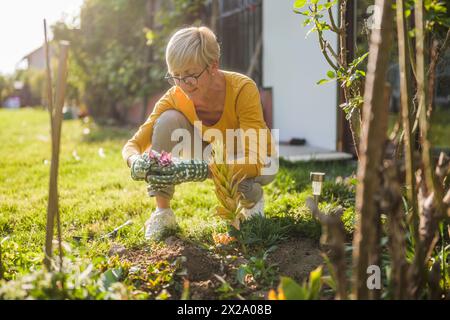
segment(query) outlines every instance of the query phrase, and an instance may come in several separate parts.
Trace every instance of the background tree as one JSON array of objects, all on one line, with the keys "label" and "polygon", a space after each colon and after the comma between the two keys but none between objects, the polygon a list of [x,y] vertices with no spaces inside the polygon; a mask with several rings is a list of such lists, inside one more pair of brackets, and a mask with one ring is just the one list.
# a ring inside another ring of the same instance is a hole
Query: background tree
[{"label": "background tree", "polygon": [[163,80],[166,71],[165,60],[165,47],[170,36],[175,29],[200,21],[204,0],[176,0],[170,1],[148,0],[86,0],[81,9],[78,26],[72,26],[65,21],[53,25],[53,29],[55,40],[67,40],[71,42],[71,55],[69,61],[68,98],[76,99],[85,103],[91,115],[98,120],[113,119],[122,123],[124,117],[118,105],[129,106],[139,100],[143,100],[144,112],[149,96],[160,91],[168,86]]},{"label": "background tree", "polygon": [[5,76],[0,74],[0,107],[6,97],[8,97],[13,91],[13,85],[11,77]]}]

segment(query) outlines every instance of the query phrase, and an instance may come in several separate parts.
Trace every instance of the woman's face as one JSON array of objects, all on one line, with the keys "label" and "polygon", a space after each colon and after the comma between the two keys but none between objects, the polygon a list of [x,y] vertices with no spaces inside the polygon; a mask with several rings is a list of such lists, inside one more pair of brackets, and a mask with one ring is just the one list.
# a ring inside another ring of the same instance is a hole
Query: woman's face
[{"label": "woman's face", "polygon": [[218,68],[214,65],[210,66],[189,66],[180,72],[174,72],[171,76],[181,79],[185,79],[185,81],[181,81],[177,80],[176,85],[180,87],[186,94],[191,100],[196,101],[202,100],[207,97],[207,93],[210,88],[212,84],[213,78],[212,74],[218,72],[214,69]]}]

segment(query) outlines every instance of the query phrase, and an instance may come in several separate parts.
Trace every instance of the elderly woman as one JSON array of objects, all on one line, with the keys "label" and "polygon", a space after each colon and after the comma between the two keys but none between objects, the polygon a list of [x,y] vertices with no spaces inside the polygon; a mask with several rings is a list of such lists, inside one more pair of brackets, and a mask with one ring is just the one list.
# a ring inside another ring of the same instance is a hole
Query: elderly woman
[{"label": "elderly woman", "polygon": [[[256,214],[264,215],[264,199],[262,186],[272,182],[276,173],[262,174],[262,170],[274,155],[271,134],[264,120],[258,89],[254,81],[244,75],[219,69],[220,47],[213,32],[206,27],[189,27],[177,31],[171,38],[166,49],[166,59],[168,70],[166,78],[172,86],[156,104],[150,116],[123,148],[122,155],[130,168],[132,178],[136,180],[145,180],[149,183],[148,190],[149,195],[156,198],[156,209],[145,224],[145,238],[154,240],[167,228],[172,228],[176,226],[175,216],[170,207],[175,185],[190,181],[202,181],[209,177],[208,160],[203,155],[215,136],[220,132],[225,138],[227,129],[241,129],[244,133],[251,128],[258,133],[268,135],[263,143],[267,143],[267,155],[256,154],[257,161],[249,161],[255,150],[244,144],[242,152],[243,160],[234,165],[243,179],[238,188],[244,199],[256,204],[251,208],[244,209],[244,216],[248,218]],[[167,167],[160,170],[149,170],[148,158],[144,152],[149,149],[158,153],[172,152],[172,163]],[[176,129],[183,129],[190,133],[191,146],[200,146],[201,151],[195,150],[193,158],[191,150],[183,150],[183,155],[173,154],[174,147],[181,142],[173,136]],[[183,158],[184,152],[188,154],[187,159]],[[208,134],[211,129],[215,134]],[[240,153],[233,149],[235,155]]]}]

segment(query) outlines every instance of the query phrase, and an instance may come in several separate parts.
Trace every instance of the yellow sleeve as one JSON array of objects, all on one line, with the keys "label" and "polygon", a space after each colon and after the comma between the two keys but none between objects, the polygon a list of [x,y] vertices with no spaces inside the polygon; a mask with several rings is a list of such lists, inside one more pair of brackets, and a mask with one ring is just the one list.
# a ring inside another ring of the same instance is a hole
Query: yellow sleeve
[{"label": "yellow sleeve", "polygon": [[132,138],[127,141],[122,150],[122,156],[126,163],[130,156],[137,154],[141,154],[150,147],[152,142],[151,140],[153,133],[153,127],[155,122],[162,113],[167,110],[174,108],[174,102],[172,96],[171,90],[169,90],[156,104],[152,112],[146,121],[139,127],[138,131],[134,134]]},{"label": "yellow sleeve", "polygon": [[252,81],[245,84],[242,88],[238,96],[236,104],[236,113],[238,120],[239,128],[243,130],[244,135],[252,136],[249,131],[256,132],[256,146],[251,147],[250,138],[246,141],[244,151],[245,164],[235,164],[235,170],[240,171],[239,178],[245,175],[248,178],[259,176],[263,164],[261,156],[258,151],[259,150],[259,130],[264,130],[267,135],[267,139],[271,142],[271,134],[264,120],[259,91],[255,83]]}]

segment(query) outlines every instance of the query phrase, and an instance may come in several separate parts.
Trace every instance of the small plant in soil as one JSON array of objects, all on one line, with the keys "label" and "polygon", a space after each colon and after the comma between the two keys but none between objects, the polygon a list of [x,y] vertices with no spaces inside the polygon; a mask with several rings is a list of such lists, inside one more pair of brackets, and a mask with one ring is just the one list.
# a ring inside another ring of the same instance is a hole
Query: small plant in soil
[{"label": "small plant in soil", "polygon": [[267,249],[287,239],[293,229],[293,227],[289,219],[276,218],[270,219],[258,215],[243,222],[239,231],[230,227],[229,234],[234,237],[244,246],[248,246],[259,249]]},{"label": "small plant in soil", "polygon": [[274,251],[278,247],[273,246],[265,251],[250,258],[248,263],[244,264],[238,268],[236,276],[239,283],[246,286],[251,286],[256,288],[261,287],[271,287],[276,280],[278,275],[278,271],[277,264],[273,263],[269,263],[267,258],[270,252]]}]

